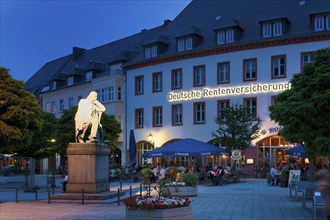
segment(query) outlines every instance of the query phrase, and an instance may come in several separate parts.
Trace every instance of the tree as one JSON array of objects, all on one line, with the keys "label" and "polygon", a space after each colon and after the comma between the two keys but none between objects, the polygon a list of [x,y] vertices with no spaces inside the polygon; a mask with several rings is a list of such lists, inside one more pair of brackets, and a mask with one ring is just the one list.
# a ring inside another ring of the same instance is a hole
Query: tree
[{"label": "tree", "polygon": [[270,115],[271,119],[276,121],[279,125],[283,126],[279,133],[282,136],[288,141],[292,142],[303,143],[311,163],[312,166],[316,155],[328,155],[330,152],[330,123],[329,125],[330,117],[330,48],[318,50],[315,55],[315,61],[306,65],[301,73],[295,74],[291,80],[291,89],[285,91],[278,95],[276,100],[276,104],[270,106]]},{"label": "tree", "polygon": [[22,148],[24,148],[30,144],[32,139],[32,132],[37,131],[41,125],[41,119],[38,117],[41,110],[37,100],[32,94],[24,90],[24,84],[22,81],[14,80],[9,74],[9,69],[0,66],[0,145],[2,153],[12,153]]},{"label": "tree", "polygon": [[34,132],[32,138],[32,143],[30,147],[29,148],[29,154],[27,152],[26,155],[33,155],[31,156],[36,159],[41,159],[46,158],[50,156],[52,156],[58,151],[58,147],[56,147],[56,142],[52,142],[52,140],[56,140],[56,135],[57,135],[56,131],[58,128],[58,119],[51,113],[44,112],[40,112],[40,114],[39,118],[42,119],[42,123],[40,131]]},{"label": "tree", "polygon": [[260,129],[261,124],[261,120],[259,117],[255,118],[254,113],[250,111],[250,109],[240,106],[232,106],[222,111],[221,112],[221,117],[216,118],[215,122],[218,126],[217,130],[212,132],[212,136],[215,137],[218,142],[226,146],[227,150],[240,149],[244,149],[250,146],[251,141],[258,137],[258,132]]}]

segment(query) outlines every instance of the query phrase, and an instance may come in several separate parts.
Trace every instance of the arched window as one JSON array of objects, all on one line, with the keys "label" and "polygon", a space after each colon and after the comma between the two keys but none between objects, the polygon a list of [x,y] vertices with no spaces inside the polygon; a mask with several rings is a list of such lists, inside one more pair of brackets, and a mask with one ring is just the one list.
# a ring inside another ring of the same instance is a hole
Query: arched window
[{"label": "arched window", "polygon": [[152,159],[148,158],[142,158],[142,154],[149,151],[153,150],[154,148],[153,144],[149,143],[151,142],[144,141],[140,141],[142,142],[137,143],[137,153],[138,163],[136,164],[143,165],[147,165],[148,163],[152,164]]}]

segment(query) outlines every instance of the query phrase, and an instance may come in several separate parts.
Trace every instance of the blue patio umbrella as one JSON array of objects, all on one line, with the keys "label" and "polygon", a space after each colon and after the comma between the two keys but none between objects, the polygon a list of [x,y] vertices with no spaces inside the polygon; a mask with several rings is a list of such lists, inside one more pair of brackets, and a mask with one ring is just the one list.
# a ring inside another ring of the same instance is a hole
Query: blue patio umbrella
[{"label": "blue patio umbrella", "polygon": [[305,158],[308,156],[304,149],[304,145],[302,144],[297,146],[296,146],[287,150],[286,151],[287,154],[293,156],[297,156]]},{"label": "blue patio umbrella", "polygon": [[165,158],[174,157],[182,157],[201,156],[216,155],[225,154],[228,152],[227,151],[223,149],[194,139],[189,138],[185,138],[187,139],[184,139],[167,144],[159,148],[146,152],[141,156],[144,157],[161,157]]},{"label": "blue patio umbrella", "polygon": [[129,152],[130,162],[128,166],[131,169],[135,166],[136,162],[136,154],[137,152],[135,139],[134,130],[132,130],[134,129],[130,130],[129,143]]}]

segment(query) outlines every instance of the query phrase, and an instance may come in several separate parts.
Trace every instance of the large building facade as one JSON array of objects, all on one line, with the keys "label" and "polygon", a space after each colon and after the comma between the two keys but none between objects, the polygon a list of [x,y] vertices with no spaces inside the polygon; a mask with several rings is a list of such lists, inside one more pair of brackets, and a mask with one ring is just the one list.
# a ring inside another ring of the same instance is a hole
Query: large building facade
[{"label": "large building facade", "polygon": [[[259,138],[253,141],[246,150],[242,161],[250,171],[264,162],[271,164],[286,161],[285,150],[294,144],[287,142],[277,134],[280,128],[269,116],[269,106],[274,103],[279,93],[290,88],[290,80],[294,74],[301,72],[304,65],[314,60],[314,54],[318,49],[330,47],[330,2],[326,0],[314,1],[310,0],[262,1],[213,1],[193,0],[173,21],[165,20],[163,25],[149,30],[143,30],[135,35],[89,50],[75,48],[70,55],[48,63],[27,82],[27,88],[39,96],[44,110],[56,114],[59,118],[61,110],[77,105],[79,98],[84,97],[92,90],[98,91],[100,101],[106,104],[107,112],[114,115],[121,122],[123,130],[122,139],[117,143],[121,153],[121,165],[127,164],[129,130],[134,129],[138,148],[137,160],[139,164],[153,163],[151,159],[141,158],[144,152],[176,140],[188,137],[211,143],[213,139],[211,132],[217,128],[215,118],[220,117],[223,109],[233,105],[242,105],[248,107],[254,114],[262,119],[262,127]],[[206,159],[222,165],[226,160],[220,156]]]}]

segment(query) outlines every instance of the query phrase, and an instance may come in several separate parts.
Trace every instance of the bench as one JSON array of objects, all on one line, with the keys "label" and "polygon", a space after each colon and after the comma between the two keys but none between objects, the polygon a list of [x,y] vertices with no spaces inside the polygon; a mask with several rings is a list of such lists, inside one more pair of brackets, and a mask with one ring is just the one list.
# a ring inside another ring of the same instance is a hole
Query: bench
[{"label": "bench", "polygon": [[314,182],[301,181],[297,183],[296,184],[294,188],[295,190],[295,200],[298,201],[298,193],[302,193],[303,205],[304,207],[305,205],[305,200],[308,192],[310,192],[316,189],[318,183]]},{"label": "bench", "polygon": [[326,199],[324,194],[320,192],[315,191],[313,196],[312,211],[314,219],[316,219],[316,208],[319,207],[325,207],[326,203]]}]

